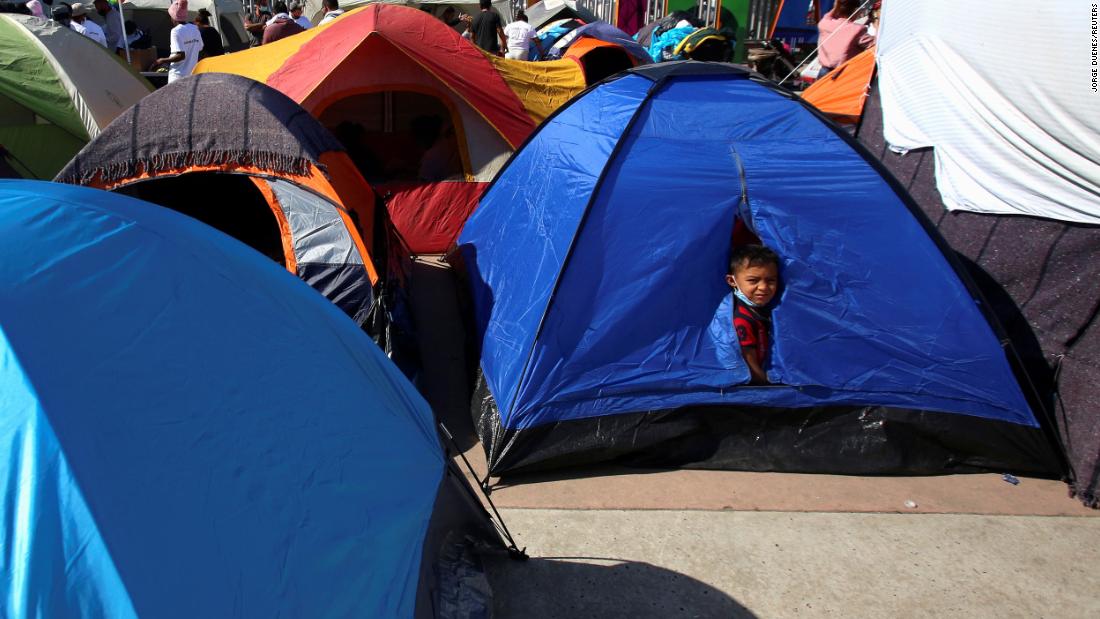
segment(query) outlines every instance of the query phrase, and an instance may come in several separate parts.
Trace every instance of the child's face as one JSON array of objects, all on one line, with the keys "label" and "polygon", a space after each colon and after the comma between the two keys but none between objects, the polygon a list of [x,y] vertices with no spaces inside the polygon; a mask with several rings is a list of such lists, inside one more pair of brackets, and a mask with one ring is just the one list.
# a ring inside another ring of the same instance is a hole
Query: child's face
[{"label": "child's face", "polygon": [[726,275],[727,283],[733,288],[737,288],[754,303],[760,306],[766,305],[772,301],[778,289],[778,269],[776,264],[756,265],[747,265],[743,263],[736,268],[734,275]]}]

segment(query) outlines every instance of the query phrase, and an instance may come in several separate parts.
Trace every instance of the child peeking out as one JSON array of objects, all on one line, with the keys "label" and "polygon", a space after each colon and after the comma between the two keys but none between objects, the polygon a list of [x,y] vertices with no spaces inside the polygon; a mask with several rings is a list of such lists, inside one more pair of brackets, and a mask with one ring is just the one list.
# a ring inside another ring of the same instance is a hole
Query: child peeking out
[{"label": "child peeking out", "polygon": [[778,283],[779,258],[774,251],[761,245],[742,245],[734,249],[725,282],[732,288],[734,296],[733,321],[743,357],[751,373],[751,384],[769,384],[764,368],[770,348],[770,311],[768,307],[777,293]]}]

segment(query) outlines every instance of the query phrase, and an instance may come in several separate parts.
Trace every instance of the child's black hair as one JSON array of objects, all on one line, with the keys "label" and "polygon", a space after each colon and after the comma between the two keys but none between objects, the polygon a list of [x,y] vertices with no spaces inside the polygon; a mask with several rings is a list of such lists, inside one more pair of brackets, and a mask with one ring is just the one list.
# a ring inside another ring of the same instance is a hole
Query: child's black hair
[{"label": "child's black hair", "polygon": [[779,258],[777,254],[769,248],[762,245],[754,244],[746,244],[734,248],[729,263],[729,274],[735,274],[740,267],[759,266],[774,264],[778,269],[779,263]]}]

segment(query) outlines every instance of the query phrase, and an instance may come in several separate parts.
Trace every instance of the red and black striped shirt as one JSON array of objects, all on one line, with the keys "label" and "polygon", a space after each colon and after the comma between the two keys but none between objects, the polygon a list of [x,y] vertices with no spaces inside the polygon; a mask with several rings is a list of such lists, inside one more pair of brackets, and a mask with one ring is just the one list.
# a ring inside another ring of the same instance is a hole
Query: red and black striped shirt
[{"label": "red and black striped shirt", "polygon": [[770,314],[765,310],[748,306],[734,296],[733,323],[741,349],[752,347],[758,363],[763,367],[770,348]]}]

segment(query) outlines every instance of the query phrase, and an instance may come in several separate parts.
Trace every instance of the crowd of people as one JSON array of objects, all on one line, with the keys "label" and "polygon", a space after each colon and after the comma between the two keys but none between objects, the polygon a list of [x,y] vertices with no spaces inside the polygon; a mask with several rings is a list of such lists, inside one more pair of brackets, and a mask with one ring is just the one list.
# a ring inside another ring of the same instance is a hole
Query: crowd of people
[{"label": "crowd of people", "polygon": [[438,17],[445,23],[453,28],[480,48],[492,54],[517,60],[529,60],[529,49],[533,42],[541,55],[542,50],[537,37],[537,30],[529,24],[526,14],[522,10],[517,12],[514,21],[505,25],[502,17],[492,6],[491,0],[479,0],[479,10],[476,16],[460,14],[452,7],[447,7]]},{"label": "crowd of people", "polygon": [[[0,0],[1,10],[27,13],[56,21],[120,55],[137,55],[134,65],[143,70],[167,69],[169,82],[191,74],[199,59],[225,53],[220,32],[211,24],[212,13],[203,8],[191,19],[186,0],[175,0],[168,9],[173,25],[170,35],[169,56],[156,57],[151,38],[132,21],[120,19],[116,7],[107,0],[73,3],[51,0],[29,0],[25,4]],[[515,20],[507,24],[489,0],[480,0],[477,15],[463,14],[453,6],[446,6],[437,15],[429,4],[423,7],[481,49],[491,54],[515,60],[533,60],[531,53],[544,54],[538,32],[522,10],[516,13]],[[873,44],[874,19],[861,18],[862,0],[838,0],[832,9],[818,22],[820,78]],[[312,28],[311,20],[303,14],[305,0],[275,0],[272,6],[268,0],[254,0],[244,20],[250,46],[266,45]],[[344,13],[337,0],[322,0],[323,14],[318,25],[330,22]],[[102,23],[88,19],[93,9]]]},{"label": "crowd of people", "polygon": [[[192,19],[187,0],[174,0],[167,10],[173,26],[169,34],[169,55],[157,57],[152,37],[133,21],[120,19],[117,7],[106,0],[94,0],[91,4],[49,0],[31,0],[24,2],[0,0],[0,12],[21,13],[53,21],[82,35],[121,56],[132,57],[133,65],[140,70],[167,70],[169,83],[191,74],[199,59],[225,53],[221,34],[211,23],[213,16],[206,8],[199,9]],[[313,24],[303,13],[305,0],[278,0],[271,7],[267,0],[256,0],[243,21],[252,46],[267,44],[312,28]],[[324,14],[319,24],[325,24],[343,14],[338,0],[323,0]],[[92,9],[100,16],[99,22],[89,19]]]},{"label": "crowd of people", "polygon": [[[54,2],[50,0],[30,0],[24,4],[12,3],[5,3],[4,11],[28,14],[44,19],[50,19],[87,37],[104,47],[111,50],[125,46],[123,23],[119,21],[117,10],[106,0],[95,0],[91,4],[83,3]],[[104,21],[101,25],[89,19],[90,10],[94,10]]]},{"label": "crowd of people", "polygon": [[[273,6],[269,6],[267,0],[256,0],[245,20],[245,27],[250,37],[250,46],[254,47],[270,43],[312,28],[314,24],[303,14],[304,4],[298,0],[294,0],[288,4],[282,0],[277,1]],[[325,14],[320,23],[327,23],[344,12],[339,7],[338,0],[324,0]]]},{"label": "crowd of people", "polygon": [[[194,19],[190,17],[187,0],[175,0],[167,10],[174,26],[169,34],[170,50],[168,57],[158,58],[151,36],[131,20],[122,20],[116,6],[106,0],[95,0],[90,3],[55,2],[51,0],[31,0],[25,3],[0,1],[0,12],[19,13],[50,20],[84,36],[117,55],[130,58],[135,67],[141,70],[154,70],[165,66],[170,82],[190,74],[200,59],[225,53],[221,35],[211,24],[212,13],[205,8],[198,10]],[[93,10],[98,14],[102,24],[90,19]]]}]

